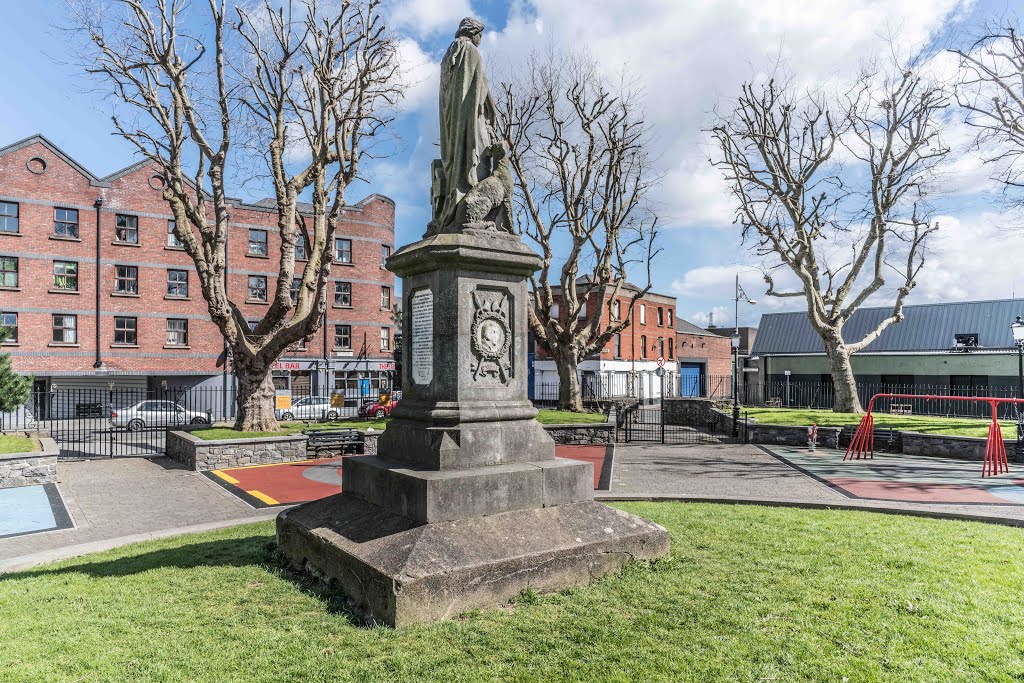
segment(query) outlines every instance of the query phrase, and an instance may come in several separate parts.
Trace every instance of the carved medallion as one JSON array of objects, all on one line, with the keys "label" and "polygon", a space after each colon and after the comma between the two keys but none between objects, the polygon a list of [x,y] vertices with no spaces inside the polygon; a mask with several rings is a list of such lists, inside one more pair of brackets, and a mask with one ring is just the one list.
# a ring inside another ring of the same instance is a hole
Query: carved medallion
[{"label": "carved medallion", "polygon": [[475,357],[471,368],[474,380],[478,380],[482,376],[496,377],[502,384],[507,384],[512,376],[510,352],[512,340],[508,310],[508,300],[504,292],[480,290],[474,290],[473,297],[475,310],[471,328],[471,348]]}]

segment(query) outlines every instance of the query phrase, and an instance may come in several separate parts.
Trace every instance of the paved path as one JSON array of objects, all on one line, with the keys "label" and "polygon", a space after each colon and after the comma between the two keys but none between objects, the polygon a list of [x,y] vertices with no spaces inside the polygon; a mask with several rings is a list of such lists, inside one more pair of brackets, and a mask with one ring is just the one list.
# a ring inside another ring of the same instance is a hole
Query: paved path
[{"label": "paved path", "polygon": [[58,486],[76,528],[0,539],[0,571],[61,557],[68,557],[123,544],[124,539],[138,540],[175,534],[196,527],[207,528],[272,518],[281,510],[265,511],[255,510],[199,474],[179,468],[166,457],[152,459],[134,458],[61,462],[58,469]]},{"label": "paved path", "polygon": [[711,445],[674,446],[660,445],[617,445],[610,492],[595,494],[602,499],[670,499],[733,502],[755,502],[767,504],[797,504],[818,507],[835,507],[998,521],[1024,526],[1024,505],[984,505],[919,503],[868,500],[849,497],[790,466],[754,445]]}]

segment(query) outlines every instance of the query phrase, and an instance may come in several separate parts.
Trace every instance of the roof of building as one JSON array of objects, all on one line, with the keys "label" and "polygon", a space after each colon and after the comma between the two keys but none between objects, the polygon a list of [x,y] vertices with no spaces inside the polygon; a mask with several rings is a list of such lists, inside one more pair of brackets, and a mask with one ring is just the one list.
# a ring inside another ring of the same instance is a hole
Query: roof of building
[{"label": "roof of building", "polygon": [[684,319],[677,317],[676,320],[676,330],[678,333],[702,336],[716,336],[714,333],[704,328],[698,326]]},{"label": "roof of building", "polygon": [[[576,278],[576,284],[579,291],[585,291],[595,282],[589,273]],[[642,291],[644,288],[628,281],[622,282],[621,292],[629,291],[636,292]],[[676,300],[676,297],[666,294],[662,294],[649,290],[645,296],[650,297],[656,297],[666,300],[665,303]],[[558,293],[561,288],[557,283],[551,286],[553,292]],[[613,289],[613,285],[609,284],[609,289]]]},{"label": "roof of building", "polygon": [[[1024,315],[1024,299],[1001,300],[910,305],[904,307],[904,320],[889,327],[875,340],[865,348],[863,352],[888,353],[938,351],[956,348],[956,335],[977,335],[977,348],[982,349],[1005,349],[1013,347],[1013,338],[1010,327],[1017,315]],[[811,326],[806,312],[766,314],[762,316],[751,355],[808,354],[824,354],[824,348],[821,339]],[[891,307],[857,309],[844,327],[844,338],[851,343],[859,340],[891,313]]]}]

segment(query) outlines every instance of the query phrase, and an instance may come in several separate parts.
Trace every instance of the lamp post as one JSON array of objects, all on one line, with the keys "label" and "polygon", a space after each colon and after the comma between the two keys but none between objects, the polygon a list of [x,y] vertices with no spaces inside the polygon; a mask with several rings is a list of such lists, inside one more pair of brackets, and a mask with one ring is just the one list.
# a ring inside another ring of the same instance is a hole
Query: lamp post
[{"label": "lamp post", "polygon": [[[1017,316],[1015,320],[1011,325],[1011,330],[1018,353],[1018,398],[1024,398],[1024,318]],[[1018,415],[1017,428],[1017,451],[1018,457],[1024,456],[1024,416],[1018,403],[1017,410]]]},{"label": "lamp post", "polygon": [[733,403],[733,437],[739,437],[738,425],[739,417],[738,386],[738,377],[740,372],[739,361],[740,334],[739,329],[739,302],[742,300],[753,306],[757,300],[750,299],[740,285],[738,272],[735,277],[734,314],[734,332],[732,336],[733,364],[733,381],[732,385]]}]

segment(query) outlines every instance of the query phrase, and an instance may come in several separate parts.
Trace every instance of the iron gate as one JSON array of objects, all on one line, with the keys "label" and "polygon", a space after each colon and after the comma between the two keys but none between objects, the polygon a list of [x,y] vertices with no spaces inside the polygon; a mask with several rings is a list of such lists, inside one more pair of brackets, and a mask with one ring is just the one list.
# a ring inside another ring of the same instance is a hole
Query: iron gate
[{"label": "iron gate", "polygon": [[734,435],[731,418],[715,412],[701,419],[689,420],[690,424],[670,424],[666,422],[664,413],[658,405],[654,406],[638,406],[624,412],[618,432],[620,442],[629,443],[696,444],[714,444],[745,443],[746,432],[744,420],[740,422]]}]

